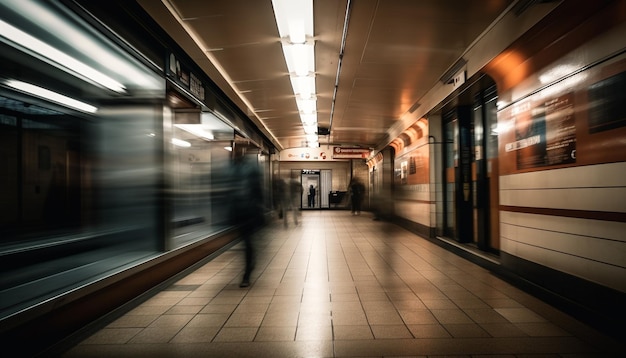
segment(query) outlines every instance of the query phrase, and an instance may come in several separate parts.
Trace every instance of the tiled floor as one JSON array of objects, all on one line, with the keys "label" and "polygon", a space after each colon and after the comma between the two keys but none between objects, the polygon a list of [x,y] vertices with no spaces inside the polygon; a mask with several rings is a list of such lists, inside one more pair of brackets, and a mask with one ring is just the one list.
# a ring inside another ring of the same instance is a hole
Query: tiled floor
[{"label": "tiled floor", "polygon": [[405,357],[589,357],[626,356],[624,347],[491,274],[484,269],[392,224],[372,220],[370,215],[353,216],[344,211],[305,211],[299,225],[286,228],[278,220],[260,232],[257,241],[257,263],[251,287],[239,288],[243,267],[243,250],[240,243],[118,319],[65,353],[65,357]]}]

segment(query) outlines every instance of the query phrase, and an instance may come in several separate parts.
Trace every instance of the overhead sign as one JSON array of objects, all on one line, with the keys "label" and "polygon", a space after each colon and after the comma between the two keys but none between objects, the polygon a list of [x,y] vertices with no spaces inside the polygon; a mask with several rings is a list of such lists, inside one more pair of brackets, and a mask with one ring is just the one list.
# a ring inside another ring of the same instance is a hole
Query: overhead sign
[{"label": "overhead sign", "polygon": [[205,87],[201,80],[177,59],[173,53],[171,53],[167,59],[167,76],[172,79],[182,87],[187,90],[198,99],[204,102],[205,100]]},{"label": "overhead sign", "polygon": [[333,159],[365,159],[369,157],[371,151],[367,148],[349,147],[333,147]]},{"label": "overhead sign", "polygon": [[280,152],[280,161],[328,161],[333,160],[328,151],[327,151],[322,148],[290,148],[284,150]]}]

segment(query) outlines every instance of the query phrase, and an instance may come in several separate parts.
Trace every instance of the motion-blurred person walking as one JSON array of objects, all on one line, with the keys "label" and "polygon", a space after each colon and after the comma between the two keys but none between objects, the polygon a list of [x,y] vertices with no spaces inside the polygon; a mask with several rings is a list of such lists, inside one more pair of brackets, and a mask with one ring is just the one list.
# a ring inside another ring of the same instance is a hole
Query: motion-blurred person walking
[{"label": "motion-blurred person walking", "polygon": [[230,209],[230,217],[233,225],[238,226],[245,246],[245,269],[243,278],[240,287],[248,287],[250,284],[250,277],[255,263],[254,234],[263,224],[263,193],[261,185],[261,175],[256,163],[249,162],[245,155],[245,147],[234,153],[234,158],[232,175],[233,193],[233,198]]}]

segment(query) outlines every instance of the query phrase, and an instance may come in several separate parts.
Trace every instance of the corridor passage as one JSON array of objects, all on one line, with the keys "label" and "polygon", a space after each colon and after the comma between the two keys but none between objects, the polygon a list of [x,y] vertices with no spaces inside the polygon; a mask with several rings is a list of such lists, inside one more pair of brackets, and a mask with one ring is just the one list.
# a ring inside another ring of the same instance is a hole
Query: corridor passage
[{"label": "corridor passage", "polygon": [[504,281],[483,268],[395,225],[382,221],[374,221],[368,213],[353,217],[349,211],[304,211],[298,226],[284,227],[281,221],[275,220],[257,235],[257,261],[250,287],[240,289],[239,284],[243,273],[244,251],[241,243],[237,244],[88,337],[65,353],[65,357],[435,357],[599,357],[624,356],[624,347],[580,322]]}]

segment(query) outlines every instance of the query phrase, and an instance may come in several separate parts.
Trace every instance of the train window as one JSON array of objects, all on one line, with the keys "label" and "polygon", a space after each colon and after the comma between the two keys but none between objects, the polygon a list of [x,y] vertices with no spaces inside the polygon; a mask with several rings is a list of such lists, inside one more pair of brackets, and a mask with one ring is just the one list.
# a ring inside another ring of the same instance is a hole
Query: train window
[{"label": "train window", "polygon": [[594,133],[626,126],[626,106],[623,105],[626,100],[626,72],[622,72],[592,85],[589,89],[589,100],[590,104],[589,117],[589,132]]}]

